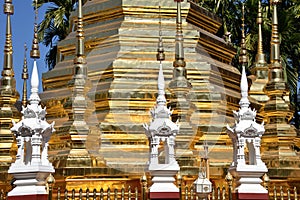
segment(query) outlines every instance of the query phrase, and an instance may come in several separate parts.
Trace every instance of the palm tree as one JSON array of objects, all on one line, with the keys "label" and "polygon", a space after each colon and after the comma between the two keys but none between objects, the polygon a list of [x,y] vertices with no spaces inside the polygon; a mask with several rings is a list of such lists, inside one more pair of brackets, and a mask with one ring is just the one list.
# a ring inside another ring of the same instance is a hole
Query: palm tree
[{"label": "palm tree", "polygon": [[46,55],[45,60],[47,66],[50,71],[55,67],[56,61],[57,47],[57,43],[65,38],[68,34],[70,30],[70,18],[71,12],[75,9],[77,4],[77,0],[38,0],[37,5],[39,7],[46,4],[48,7],[45,13],[44,19],[42,21],[39,25],[39,39],[45,46],[49,47],[49,51]]},{"label": "palm tree", "polygon": [[[300,15],[300,2],[296,0],[282,0],[282,2],[278,9],[279,25],[279,29],[281,44],[280,48],[282,60],[284,65],[287,77],[287,82],[290,89],[291,101],[292,105],[297,106],[297,85],[300,73],[299,65],[300,60],[298,59],[300,51],[300,23],[299,19]],[[231,32],[233,40],[232,41],[234,47],[236,47],[239,53],[240,33],[240,27],[235,25],[241,24],[241,12],[240,12],[243,2],[239,0],[197,0],[199,4],[216,14],[223,19],[223,29],[218,33],[221,38],[226,31]],[[249,58],[248,66],[252,66],[257,50],[257,46],[258,32],[256,22],[258,0],[245,0],[246,17],[245,21],[246,29],[246,46],[248,50]],[[263,43],[266,56],[269,58],[271,26],[272,9],[268,0],[263,0],[262,2],[264,23],[263,28],[264,38]],[[237,54],[232,63],[235,67],[239,68],[238,56]],[[295,109],[300,111],[300,107]]]}]

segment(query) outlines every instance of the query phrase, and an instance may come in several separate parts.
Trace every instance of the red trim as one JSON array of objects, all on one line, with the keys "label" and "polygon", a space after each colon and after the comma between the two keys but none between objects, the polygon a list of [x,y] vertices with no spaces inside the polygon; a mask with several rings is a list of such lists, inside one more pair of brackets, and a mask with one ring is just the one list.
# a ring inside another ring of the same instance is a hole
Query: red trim
[{"label": "red trim", "polygon": [[151,192],[150,194],[150,198],[151,200],[154,199],[158,200],[167,199],[172,200],[170,199],[175,200],[179,200],[180,195],[179,192]]},{"label": "red trim", "polygon": [[268,200],[269,198],[268,194],[266,193],[235,193],[237,194],[233,194],[233,199],[236,200]]},{"label": "red trim", "polygon": [[6,199],[11,200],[48,200],[48,195],[46,194],[42,194],[38,195],[28,195],[12,196],[8,196],[8,198]]}]

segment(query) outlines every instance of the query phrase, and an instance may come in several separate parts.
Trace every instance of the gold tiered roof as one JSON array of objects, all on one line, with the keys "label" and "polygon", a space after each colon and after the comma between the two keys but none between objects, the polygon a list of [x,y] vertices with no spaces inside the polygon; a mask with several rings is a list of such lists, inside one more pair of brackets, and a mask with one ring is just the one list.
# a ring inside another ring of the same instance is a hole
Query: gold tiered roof
[{"label": "gold tiered roof", "polygon": [[[105,161],[99,165],[98,160],[93,161],[91,170],[82,171],[74,169],[63,177],[66,181],[69,177],[81,178],[88,177],[95,180],[100,175],[107,177],[123,177],[124,180],[137,178],[143,173],[148,159],[148,141],[145,136],[142,124],[150,120],[149,111],[155,103],[157,72],[157,62],[155,58],[158,33],[159,2],[161,6],[161,18],[166,58],[164,63],[166,82],[169,83],[172,77],[172,63],[174,59],[174,38],[176,27],[177,6],[173,1],[142,1],[135,0],[127,1],[105,1],[93,0],[86,3],[83,8],[85,33],[85,49],[88,66],[88,79],[93,83],[88,95],[94,102],[95,112],[88,119],[97,121],[101,132],[100,149],[97,156]],[[222,168],[230,162],[231,149],[225,145],[229,142],[228,136],[222,130],[227,120],[234,120],[227,113],[226,107],[236,109],[239,98],[239,73],[237,69],[224,63],[215,60],[209,56],[226,50],[219,60],[230,60],[234,55],[235,51],[221,39],[214,35],[214,29],[205,30],[201,28],[209,25],[220,26],[220,21],[210,17],[204,10],[194,4],[182,2],[182,27],[184,38],[184,46],[187,74],[187,78],[193,86],[189,98],[194,105],[190,112],[191,127],[193,132],[189,137],[190,144],[186,148],[194,147],[186,150],[196,154],[202,143],[201,135],[205,134],[209,144],[214,144],[216,148],[210,149],[210,156],[212,164],[212,176],[219,177],[223,176]],[[45,90],[41,97],[47,108],[49,119],[56,121],[56,133],[51,142],[50,157],[57,169],[65,164],[57,158],[72,148],[66,140],[67,134],[64,124],[68,119],[68,112],[63,106],[71,95],[70,91],[66,86],[73,76],[73,69],[72,60],[75,50],[76,32],[72,31],[69,36],[58,44],[59,61],[54,70],[43,74],[43,85]],[[210,46],[201,46],[202,41],[196,28],[208,37],[210,42],[220,49],[214,49]],[[187,161],[181,165],[188,173],[198,175],[198,170],[192,165],[198,165]],[[205,20],[201,21],[201,16],[206,16]],[[78,159],[79,168],[82,160]],[[168,100],[171,93],[167,92]],[[183,129],[182,136],[186,134]]]}]

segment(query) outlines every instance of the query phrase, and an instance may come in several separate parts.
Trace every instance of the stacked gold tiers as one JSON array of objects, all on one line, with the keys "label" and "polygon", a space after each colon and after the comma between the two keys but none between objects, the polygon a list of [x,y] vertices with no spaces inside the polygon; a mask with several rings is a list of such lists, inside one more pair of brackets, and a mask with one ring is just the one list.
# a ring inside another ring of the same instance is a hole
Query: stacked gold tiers
[{"label": "stacked gold tiers", "polygon": [[14,77],[13,62],[12,30],[11,29],[11,17],[14,13],[14,8],[11,1],[5,1],[3,8],[4,13],[6,16],[6,34],[5,40],[3,65],[1,73],[0,86],[0,178],[0,189],[7,191],[11,186],[10,182],[11,178],[7,172],[16,155],[17,147],[13,135],[10,130],[12,126],[12,119],[16,122],[20,119],[20,113],[17,108],[17,101],[19,98],[19,94],[16,90],[16,81]]},{"label": "stacked gold tiers", "polygon": [[[163,63],[167,86],[172,79],[174,55],[174,39],[176,27],[176,4],[173,0],[153,1],[129,0],[93,0],[87,2],[83,8],[84,17],[85,45],[88,69],[88,77],[90,84],[87,95],[91,102],[86,113],[85,119],[89,130],[77,130],[78,136],[70,132],[71,125],[69,117],[72,111],[67,105],[72,95],[72,88],[67,87],[73,76],[73,61],[75,49],[76,31],[71,32],[67,38],[58,44],[58,63],[54,70],[43,74],[43,83],[44,91],[41,95],[42,100],[47,107],[48,119],[56,122],[56,133],[51,140],[49,156],[56,169],[55,177],[61,185],[66,184],[68,188],[75,187],[87,187],[112,184],[123,185],[137,181],[144,172],[148,161],[149,144],[142,125],[150,121],[149,110],[154,106],[157,89],[157,77],[159,65],[155,58],[158,40],[159,4],[161,8],[162,28],[166,59]],[[205,10],[193,3],[182,3],[185,59],[187,63],[187,76],[192,87],[187,97],[192,105],[186,114],[188,121],[183,123],[177,141],[182,144],[187,143],[178,147],[176,152],[182,169],[181,173],[186,181],[193,181],[198,172],[198,162],[203,150],[203,143],[205,139],[209,146],[210,170],[210,177],[216,180],[224,178],[229,164],[232,160],[232,146],[224,128],[227,123],[234,124],[232,110],[237,110],[240,97],[239,86],[240,74],[237,69],[229,65],[235,53],[234,49],[215,35],[221,24],[220,20]],[[256,101],[252,106],[258,109],[263,105]],[[166,98],[172,101],[169,91]],[[73,15],[73,25],[77,18]],[[186,105],[182,105],[182,109],[186,109]],[[177,108],[175,112],[179,112],[181,108]]]},{"label": "stacked gold tiers", "polygon": [[[99,182],[99,177],[104,177],[108,180],[115,178],[126,181],[139,178],[144,172],[147,165],[149,148],[148,141],[143,128],[143,123],[148,123],[150,119],[149,110],[154,106],[157,89],[157,77],[159,65],[155,58],[158,40],[159,2],[161,6],[162,29],[166,58],[163,65],[167,86],[172,77],[174,54],[174,41],[176,26],[176,4],[172,1],[139,1],[135,0],[127,1],[100,1],[95,0],[86,2],[83,8],[84,18],[85,42],[88,71],[88,78],[91,83],[88,96],[94,103],[89,108],[88,124],[100,130],[98,140],[78,136],[83,142],[81,148],[69,146],[71,140],[68,123],[68,110],[65,105],[71,95],[71,89],[66,86],[73,76],[73,61],[75,49],[75,29],[66,39],[58,44],[59,61],[54,70],[43,74],[43,85],[45,92],[41,94],[42,100],[47,107],[48,119],[56,121],[56,134],[52,137],[49,157],[57,170],[56,177],[69,185],[77,181]],[[224,167],[231,162],[231,146],[223,127],[228,121],[232,122],[231,110],[236,109],[239,98],[239,71],[228,64],[236,51],[219,38],[214,35],[222,23],[209,13],[196,5],[191,3],[182,3],[185,58],[186,56],[188,78],[192,85],[188,98],[194,106],[189,110],[189,124],[183,125],[179,136],[177,140],[186,141],[187,144],[177,148],[177,157],[181,160],[182,174],[194,176],[198,173],[198,160],[203,141],[207,140],[210,146],[211,174],[212,178],[220,178],[224,176]],[[194,157],[191,161],[182,157]],[[166,97],[170,100],[170,92]],[[88,135],[93,135],[92,130]]]}]

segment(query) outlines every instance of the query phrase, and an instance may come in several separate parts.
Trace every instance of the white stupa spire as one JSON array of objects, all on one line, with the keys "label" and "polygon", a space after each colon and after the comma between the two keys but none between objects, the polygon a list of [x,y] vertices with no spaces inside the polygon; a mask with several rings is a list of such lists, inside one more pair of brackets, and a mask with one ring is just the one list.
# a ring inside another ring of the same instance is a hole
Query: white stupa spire
[{"label": "white stupa spire", "polygon": [[[149,146],[150,150],[149,163],[148,169],[152,177],[152,184],[150,188],[150,196],[159,194],[160,199],[165,199],[165,197],[175,199],[179,199],[179,190],[174,183],[175,181],[174,177],[180,168],[175,158],[175,145],[176,135],[179,131],[179,125],[171,120],[172,112],[168,109],[166,105],[165,88],[165,82],[163,73],[162,62],[165,58],[162,39],[161,24],[161,18],[159,24],[159,40],[158,47],[157,60],[160,61],[160,64],[158,76],[158,94],[154,108],[150,111],[152,116],[152,120],[149,125],[144,124],[145,132],[149,140]],[[163,147],[163,152],[159,152],[159,147]],[[159,154],[165,155],[163,157]],[[163,161],[160,159],[158,158],[163,158]],[[163,142],[163,145],[160,143]]]},{"label": "white stupa spire", "polygon": [[8,173],[13,175],[15,180],[14,183],[15,187],[8,193],[9,199],[20,199],[19,197],[30,199],[44,199],[48,193],[46,190],[46,179],[50,174],[55,172],[54,168],[48,159],[48,143],[53,132],[55,131],[54,126],[54,122],[50,125],[46,119],[46,108],[42,108],[40,104],[40,98],[38,94],[39,82],[37,63],[36,59],[40,57],[37,34],[37,0],[35,0],[35,10],[36,15],[33,44],[32,45],[31,56],[34,60],[31,78],[31,92],[28,104],[25,104],[22,108],[22,119],[17,123],[13,121],[13,126],[10,130],[15,136],[18,148],[15,162],[11,164]]},{"label": "white stupa spire", "polygon": [[243,64],[242,68],[242,72],[240,85],[241,93],[241,99],[239,103],[239,104],[241,108],[242,109],[249,108],[250,103],[248,97],[248,83],[246,74],[245,70],[245,66]]},{"label": "white stupa spire", "polygon": [[239,63],[241,64],[242,68],[242,72],[240,85],[241,93],[241,99],[239,103],[240,106],[242,110],[249,108],[250,103],[248,99],[248,85],[246,73],[245,68],[248,64],[248,60],[245,38],[245,10],[244,5],[243,3],[242,10],[242,28],[241,26],[242,31],[241,36],[242,34],[241,44],[241,48],[239,58]]},{"label": "white stupa spire", "polygon": [[33,68],[31,78],[31,92],[30,96],[29,101],[31,105],[38,105],[40,102],[40,98],[38,94],[39,80],[39,76],[38,74],[37,63],[35,59],[33,63]]},{"label": "white stupa spire", "polygon": [[263,187],[261,185],[262,180],[260,179],[268,170],[265,164],[261,159],[260,146],[261,148],[261,139],[265,131],[264,127],[264,123],[260,124],[256,123],[256,111],[251,109],[248,97],[248,84],[245,67],[246,67],[248,62],[247,51],[245,47],[244,22],[244,4],[242,10],[243,15],[241,51],[239,58],[242,66],[242,70],[240,86],[241,92],[240,108],[239,111],[233,111],[235,119],[235,124],[231,127],[227,124],[227,132],[232,141],[233,149],[233,157],[232,162],[229,168],[229,172],[234,176],[238,185],[234,190],[237,195],[252,196],[254,199],[268,199],[268,191]]},{"label": "white stupa spire", "polygon": [[35,112],[38,112],[39,110],[37,107],[40,102],[40,98],[38,94],[39,80],[39,78],[37,66],[37,62],[36,60],[40,58],[40,53],[38,41],[38,30],[37,21],[38,17],[37,0],[35,0],[35,16],[34,33],[34,37],[32,43],[32,48],[30,52],[30,57],[34,60],[33,64],[33,68],[31,78],[31,94],[29,100],[29,101],[32,106],[37,108],[33,108]]},{"label": "white stupa spire", "polygon": [[158,94],[156,102],[157,102],[157,105],[161,105],[165,106],[166,105],[165,90],[165,82],[163,73],[162,64],[160,61],[160,67],[158,77]]}]

